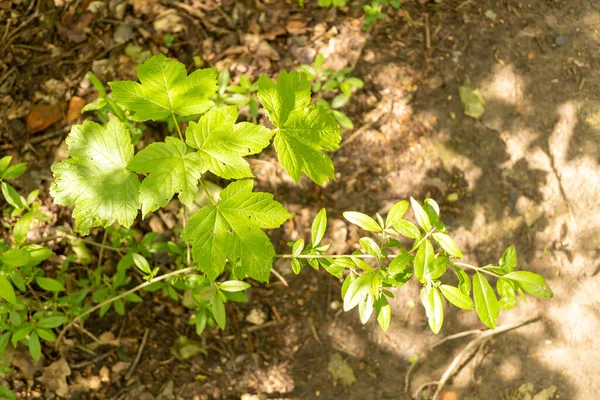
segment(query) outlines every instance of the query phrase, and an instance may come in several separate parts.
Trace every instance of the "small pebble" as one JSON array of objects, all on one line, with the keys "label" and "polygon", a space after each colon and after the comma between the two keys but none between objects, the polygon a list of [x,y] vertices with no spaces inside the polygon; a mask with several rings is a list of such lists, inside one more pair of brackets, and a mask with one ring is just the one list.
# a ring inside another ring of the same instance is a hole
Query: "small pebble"
[{"label": "small pebble", "polygon": [[560,35],[556,37],[554,42],[556,46],[561,47],[566,45],[570,42],[570,38],[568,36]]}]

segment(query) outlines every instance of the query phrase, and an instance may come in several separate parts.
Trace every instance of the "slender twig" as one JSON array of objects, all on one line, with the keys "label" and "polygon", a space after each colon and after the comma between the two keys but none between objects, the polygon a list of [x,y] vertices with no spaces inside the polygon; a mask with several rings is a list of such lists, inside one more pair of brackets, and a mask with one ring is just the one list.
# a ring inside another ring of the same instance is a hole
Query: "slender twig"
[{"label": "slender twig", "polygon": [[101,355],[91,360],[78,363],[70,365],[68,366],[72,369],[77,369],[85,367],[89,365],[93,365],[100,361],[104,360],[110,356],[115,352],[111,351],[109,352]]},{"label": "slender twig", "polygon": [[82,242],[108,250],[115,251],[121,253],[124,251],[128,251],[127,247],[118,248],[111,246],[95,242],[89,239],[81,238],[76,235],[65,232],[59,232],[59,234],[38,239],[32,240],[27,242],[26,245],[31,244],[36,244],[43,243],[55,240],[69,238],[82,241]]},{"label": "slender twig", "polygon": [[150,332],[150,328],[146,328],[139,348],[135,359],[131,367],[127,373],[125,377],[125,381],[128,381],[131,377],[140,360]]},{"label": "slender twig", "polygon": [[478,272],[483,273],[499,278],[502,276],[495,273],[485,269],[484,268],[475,266],[470,264],[454,261],[452,261],[453,264],[457,266],[472,269]]},{"label": "slender twig", "polygon": [[284,286],[289,287],[289,285],[286,279],[274,268],[272,268],[271,271],[273,274],[274,275],[282,282]]},{"label": "slender twig", "polygon": [[[418,389],[412,397],[417,398],[421,391],[426,387],[435,384],[437,388],[431,400],[438,400],[445,385],[450,378],[456,373],[458,368],[480,348],[481,344],[487,342],[492,337],[524,326],[541,320],[541,315],[519,323],[502,325],[493,330],[477,331],[468,331],[449,336],[447,340],[452,340],[472,334],[477,334],[477,337],[472,340],[457,354],[440,379],[436,382],[430,382]],[[405,381],[405,392],[408,393],[410,388],[408,383],[408,371]],[[429,348],[428,351],[446,341],[446,339],[443,339]],[[413,366],[410,367],[409,372],[413,370]],[[417,360],[413,365],[419,361]]]},{"label": "slender twig", "polygon": [[91,314],[106,305],[123,298],[152,284],[180,274],[187,274],[197,270],[195,267],[190,267],[175,271],[156,277],[149,281],[143,283],[119,295],[104,301],[95,306],[69,321],[62,329],[57,338],[55,347],[59,349],[62,338],[68,329],[78,321]]},{"label": "slender twig", "polygon": [[216,205],[216,203],[209,192],[204,180],[200,179],[200,182],[207,197],[212,204],[212,205]]},{"label": "slender twig", "polygon": [[106,230],[105,229],[102,241],[102,247],[100,247],[100,251],[98,257],[97,269],[98,267],[99,269],[102,265],[102,263],[104,252],[105,247],[104,246],[108,235],[108,231]]},{"label": "slender twig", "polygon": [[173,112],[172,115],[173,121],[174,123],[178,133],[181,140],[184,141],[183,136],[180,129],[179,125]]}]

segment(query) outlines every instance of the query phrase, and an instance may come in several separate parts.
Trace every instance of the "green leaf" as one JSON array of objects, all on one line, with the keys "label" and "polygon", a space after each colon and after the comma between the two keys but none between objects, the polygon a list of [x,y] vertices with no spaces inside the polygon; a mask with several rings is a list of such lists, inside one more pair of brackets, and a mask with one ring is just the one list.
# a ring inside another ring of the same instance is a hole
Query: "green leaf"
[{"label": "green leaf", "polygon": [[13,207],[17,209],[21,209],[25,207],[25,205],[22,200],[21,197],[11,185],[5,182],[1,182],[1,189],[4,197],[9,204]]},{"label": "green leaf", "polygon": [[1,274],[0,275],[0,297],[12,304],[16,304],[16,298],[13,286],[12,285],[6,277],[5,275]]},{"label": "green leaf", "polygon": [[427,285],[420,290],[420,298],[426,312],[426,314],[430,328],[434,334],[437,334],[440,330],[443,324],[444,318],[444,314],[442,297],[438,289],[430,285]]},{"label": "green leaf", "polygon": [[476,272],[473,281],[473,292],[475,303],[475,309],[481,321],[490,329],[495,329],[499,313],[498,301],[495,292],[485,277],[485,276],[478,272]]},{"label": "green leaf", "polygon": [[440,232],[436,232],[431,235],[442,248],[451,256],[458,258],[462,258],[463,254],[456,244],[454,240],[450,236]]},{"label": "green leaf", "polygon": [[116,221],[126,227],[131,227],[138,213],[139,203],[138,199],[139,181],[135,173],[126,168],[133,157],[134,152],[130,136],[125,127],[117,118],[113,118],[105,127],[87,120],[83,125],[75,125],[66,140],[70,157],[51,167],[56,180],[49,189],[57,205],[75,205],[73,212],[76,222],[76,230],[84,235],[89,234],[90,228],[97,226],[110,226]]},{"label": "green leaf", "polygon": [[371,316],[373,312],[374,308],[374,297],[372,294],[368,294],[364,300],[359,303],[359,312],[360,320],[363,325],[367,323]]},{"label": "green leaf", "polygon": [[318,213],[313,221],[311,229],[311,235],[313,247],[316,247],[324,237],[327,227],[327,219],[326,208],[322,208]]},{"label": "green leaf", "polygon": [[269,238],[261,229],[274,229],[293,216],[281,204],[273,200],[273,196],[268,193],[252,193],[253,181],[245,180],[232,183],[223,190],[219,202],[215,205],[208,205],[199,210],[189,221],[181,237],[192,242],[192,254],[199,267],[212,280],[222,273],[227,260],[233,263],[241,261],[241,275],[246,275],[260,281],[267,282],[275,253],[273,246]]},{"label": "green leaf", "polygon": [[226,292],[236,292],[243,291],[251,287],[251,285],[243,281],[235,280],[229,280],[219,284],[219,289]]},{"label": "green leaf", "polygon": [[311,99],[309,81],[304,73],[281,71],[276,83],[269,78],[264,76],[259,77],[259,86],[258,97],[267,112],[270,120],[276,127],[274,145],[282,165],[293,179],[298,182],[303,172],[312,180],[319,185],[326,183],[329,179],[334,177],[334,167],[332,162],[325,152],[338,150],[341,139],[341,129],[333,116],[323,106],[309,105]]},{"label": "green leaf", "polygon": [[471,287],[471,282],[469,277],[465,271],[460,268],[456,267],[453,267],[454,271],[459,281],[459,282],[458,286],[462,293],[463,293],[468,296],[470,295]]},{"label": "green leaf", "polygon": [[421,244],[418,249],[414,259],[414,270],[415,276],[419,281],[423,280],[425,270],[428,269],[429,265],[434,261],[434,251],[433,247],[431,243],[427,238]]},{"label": "green leaf", "polygon": [[499,260],[499,268],[489,268],[493,271],[501,275],[505,275],[510,273],[514,271],[516,267],[517,263],[517,254],[514,245],[509,246],[504,252],[502,256]]},{"label": "green leaf", "polygon": [[546,298],[553,298],[553,292],[542,276],[528,271],[518,271],[505,275],[504,278],[505,278],[518,283],[521,288],[527,292],[537,297]]},{"label": "green leaf", "polygon": [[114,300],[113,307],[114,309],[119,316],[124,316],[125,314],[125,306],[123,301],[121,300],[123,299],[119,299],[115,301]]},{"label": "green leaf", "polygon": [[226,107],[214,108],[201,117],[198,123],[191,121],[185,133],[187,144],[192,147],[198,149],[198,156],[203,161],[204,167],[201,172],[210,171],[219,176],[226,179],[237,179],[254,177],[248,163],[243,157],[259,153],[269,145],[273,132],[267,128],[247,122],[235,123],[238,117],[236,106],[228,106]]},{"label": "green leaf", "polygon": [[444,297],[452,304],[459,308],[467,310],[472,310],[475,306],[471,298],[465,294],[458,288],[453,286],[442,284],[439,288]]},{"label": "green leaf", "polygon": [[425,266],[423,273],[423,278],[429,280],[433,280],[438,278],[446,272],[448,264],[448,258],[443,256],[438,257],[433,259],[432,262]]},{"label": "green leaf", "polygon": [[297,275],[301,272],[302,264],[299,260],[294,258],[293,260],[292,258],[291,264],[293,272]]},{"label": "green leaf", "polygon": [[497,290],[500,296],[499,305],[500,309],[511,309],[515,307],[517,302],[516,294],[514,284],[510,280],[503,278],[499,278],[496,284]]},{"label": "green leaf", "polygon": [[409,201],[403,200],[395,204],[390,210],[386,218],[386,223],[385,225],[387,229],[391,226],[395,226],[395,224],[402,220],[402,219],[409,207]]},{"label": "green leaf", "polygon": [[188,153],[186,144],[179,138],[167,137],[164,142],[152,143],[136,154],[127,167],[138,174],[149,173],[140,186],[139,200],[142,207],[142,216],[167,205],[173,196],[178,193],[180,201],[190,208],[198,192],[198,181],[204,169],[204,162],[196,152]]},{"label": "green leaf", "polygon": [[13,179],[18,177],[22,175],[25,171],[27,167],[25,163],[19,163],[11,166],[6,169],[2,174],[1,178],[4,179]]},{"label": "green leaf", "polygon": [[30,262],[31,258],[30,254],[27,250],[23,249],[11,249],[0,255],[0,261],[5,264],[14,267],[23,266]]},{"label": "green leaf", "polygon": [[419,239],[421,235],[418,227],[412,223],[408,221],[400,219],[400,220],[394,222],[393,225],[394,229],[399,233],[404,236],[413,239]]},{"label": "green leaf", "polygon": [[132,253],[132,258],[134,263],[138,269],[144,273],[144,274],[149,275],[153,272],[148,262],[145,257],[140,254],[136,253]]},{"label": "green leaf", "polygon": [[9,165],[12,159],[12,156],[5,156],[0,159],[0,176],[5,172]]},{"label": "green leaf", "polygon": [[0,385],[0,399],[3,400],[16,400],[16,397],[14,393],[4,386],[2,385]]},{"label": "green leaf", "polygon": [[432,228],[432,226],[429,217],[426,212],[420,204],[411,196],[410,200],[413,210],[415,216],[418,223],[424,231],[429,232]]},{"label": "green leaf", "polygon": [[381,328],[385,333],[388,329],[391,321],[391,307],[388,302],[385,296],[381,296],[376,302],[375,304],[377,320]]},{"label": "green leaf", "polygon": [[13,236],[15,243],[19,246],[23,245],[26,239],[27,239],[27,235],[30,229],[33,219],[33,212],[30,211],[22,216],[15,224],[13,231]]},{"label": "green leaf", "polygon": [[37,362],[41,357],[41,347],[38,335],[35,331],[31,333],[29,340],[29,351],[33,359],[33,360]]},{"label": "green leaf", "polygon": [[331,110],[331,113],[340,125],[342,128],[349,129],[354,129],[354,125],[352,121],[347,115],[342,112],[338,110]]},{"label": "green leaf", "polygon": [[424,202],[423,208],[427,214],[432,225],[435,225],[438,221],[439,216],[440,214],[440,210],[439,206],[436,201],[430,198],[426,198]]},{"label": "green leaf", "polygon": [[44,290],[52,292],[58,292],[65,291],[65,288],[63,284],[55,279],[42,277],[36,277],[35,280],[39,287],[43,289]]},{"label": "green leaf", "polygon": [[292,249],[292,255],[293,257],[297,257],[301,255],[304,248],[304,239],[301,238],[294,242]]},{"label": "green leaf", "polygon": [[342,285],[341,290],[341,296],[343,300],[350,286],[354,281],[356,279],[354,275],[352,274],[351,274],[347,276]]},{"label": "green leaf", "polygon": [[54,253],[49,249],[43,246],[36,244],[31,244],[23,246],[21,250],[23,250],[29,253],[30,258],[26,265],[29,266],[35,266],[39,264],[43,261],[51,257]]},{"label": "green leaf", "polygon": [[[4,352],[7,346],[10,341],[11,333],[10,331],[6,331],[0,335],[0,354],[4,354]],[[1,395],[1,391],[0,393]]]},{"label": "green leaf", "polygon": [[348,211],[343,213],[344,218],[351,223],[356,225],[367,231],[374,232],[381,232],[382,228],[376,221],[367,215],[359,212]]},{"label": "green leaf", "polygon": [[184,64],[175,62],[163,55],[156,55],[137,67],[137,72],[140,83],[129,81],[109,82],[114,100],[133,113],[132,118],[137,121],[154,120],[164,120],[175,115],[185,116],[201,114],[210,109],[215,104],[208,98],[217,91],[216,69],[199,69],[188,76]]},{"label": "green leaf", "polygon": [[41,320],[36,323],[36,327],[40,328],[51,329],[56,328],[62,325],[69,320],[63,315],[52,315],[54,316],[50,316],[42,318]]},{"label": "green leaf", "polygon": [[459,94],[460,98],[464,105],[465,109],[464,114],[475,119],[479,119],[485,112],[486,108],[486,104],[479,90],[473,86],[469,77],[467,77],[464,85],[459,87]]},{"label": "green leaf", "polygon": [[371,289],[372,280],[373,276],[372,273],[367,273],[362,275],[353,281],[349,286],[343,297],[343,308],[346,312],[352,309],[357,306],[360,302],[364,300],[369,293]]},{"label": "green leaf", "polygon": [[226,325],[226,313],[224,304],[221,298],[217,292],[210,302],[211,306],[211,310],[214,318],[221,330],[224,330]]},{"label": "green leaf", "polygon": [[56,335],[50,330],[42,328],[36,328],[35,332],[36,332],[41,339],[46,340],[50,342],[52,342],[56,340]]},{"label": "green leaf", "polygon": [[391,261],[388,267],[388,273],[392,275],[398,274],[409,268],[412,258],[410,254],[404,249],[400,249],[400,253]]},{"label": "green leaf", "polygon": [[382,251],[378,244],[372,239],[368,237],[364,237],[359,240],[359,242],[366,252],[371,255],[377,259],[380,259],[382,256]]}]

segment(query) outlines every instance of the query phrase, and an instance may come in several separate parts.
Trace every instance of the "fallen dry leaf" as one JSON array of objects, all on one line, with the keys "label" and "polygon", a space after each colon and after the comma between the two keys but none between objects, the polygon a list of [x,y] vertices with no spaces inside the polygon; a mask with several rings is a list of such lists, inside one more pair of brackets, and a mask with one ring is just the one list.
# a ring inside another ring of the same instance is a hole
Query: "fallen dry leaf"
[{"label": "fallen dry leaf", "polygon": [[265,41],[261,41],[258,45],[257,52],[256,50],[256,55],[259,57],[266,57],[270,59],[276,61],[281,59],[279,58],[281,58],[279,54],[269,43]]},{"label": "fallen dry leaf", "polygon": [[440,400],[458,400],[458,396],[456,392],[454,391],[443,391],[441,395]]},{"label": "fallen dry leaf", "polygon": [[70,101],[68,107],[66,118],[66,122],[71,122],[76,120],[80,117],[82,108],[84,107],[86,103],[85,99],[77,96],[73,96]]},{"label": "fallen dry leaf", "polygon": [[44,104],[38,104],[33,107],[27,118],[27,127],[30,132],[34,133],[42,131],[57,122],[61,121],[63,117],[63,108],[57,103],[48,105]]},{"label": "fallen dry leaf", "polygon": [[45,368],[41,377],[37,378],[45,387],[47,391],[54,392],[59,396],[64,397],[68,394],[68,389],[69,389],[66,378],[71,375],[71,371],[65,359],[61,358],[60,360],[56,361]]},{"label": "fallen dry leaf", "polygon": [[301,20],[291,20],[287,22],[286,28],[287,32],[293,35],[301,35],[305,34],[307,30],[306,25],[307,25],[307,21]]}]

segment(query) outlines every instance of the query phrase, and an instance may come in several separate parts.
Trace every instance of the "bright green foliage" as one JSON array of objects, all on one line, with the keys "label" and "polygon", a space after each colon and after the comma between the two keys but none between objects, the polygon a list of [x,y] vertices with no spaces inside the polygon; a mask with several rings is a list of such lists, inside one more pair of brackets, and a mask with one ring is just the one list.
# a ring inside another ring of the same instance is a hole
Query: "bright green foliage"
[{"label": "bright green foliage", "polygon": [[90,228],[97,226],[108,226],[116,221],[127,227],[131,226],[137,215],[139,206],[138,197],[139,181],[135,173],[127,168],[133,157],[133,148],[129,133],[118,119],[113,119],[105,127],[89,121],[74,127],[66,140],[70,157],[51,167],[56,179],[49,190],[56,203],[62,205],[75,205],[73,215],[76,220],[76,230],[84,235],[89,234]]},{"label": "bright green foliage", "polygon": [[131,81],[109,82],[114,99],[133,114],[132,118],[137,121],[154,120],[163,120],[177,116],[186,116],[202,114],[210,109],[214,103],[208,98],[217,91],[216,69],[199,69],[188,76],[185,67],[182,63],[172,61],[163,55],[156,55],[137,67],[138,77],[141,83]]},{"label": "bright green foliage", "polygon": [[221,198],[217,204],[206,206],[192,217],[182,234],[183,238],[192,241],[192,254],[199,267],[212,281],[223,272],[227,261],[237,266],[236,271],[238,276],[246,276],[267,282],[275,253],[274,249],[268,237],[261,229],[276,228],[292,216],[281,204],[273,200],[273,195],[266,193],[252,193],[253,182],[248,180],[233,182],[221,194]]},{"label": "bright green foliage", "polygon": [[213,109],[201,117],[198,123],[191,122],[186,131],[186,141],[189,146],[198,149],[198,156],[203,162],[204,166],[201,172],[210,171],[219,176],[226,179],[237,179],[253,177],[250,167],[243,157],[249,155],[256,154],[269,145],[273,132],[267,128],[247,122],[235,123],[238,117],[235,106],[227,106]]},{"label": "bright green foliage", "polygon": [[164,141],[151,144],[135,155],[128,165],[129,169],[139,174],[148,173],[147,177],[141,182],[139,197],[142,209],[142,216],[167,205],[175,193],[179,193],[179,200],[190,208],[198,191],[198,181],[204,169],[204,162],[197,152],[188,152],[188,146],[178,138],[168,137]]},{"label": "bright green foliage", "polygon": [[291,177],[298,182],[303,172],[317,184],[323,184],[335,176],[333,163],[324,152],[338,150],[341,139],[341,129],[333,117],[322,107],[310,104],[310,85],[304,73],[282,71],[275,84],[269,77],[260,76],[258,97],[266,110],[271,121],[276,127],[274,144],[281,163]]}]

